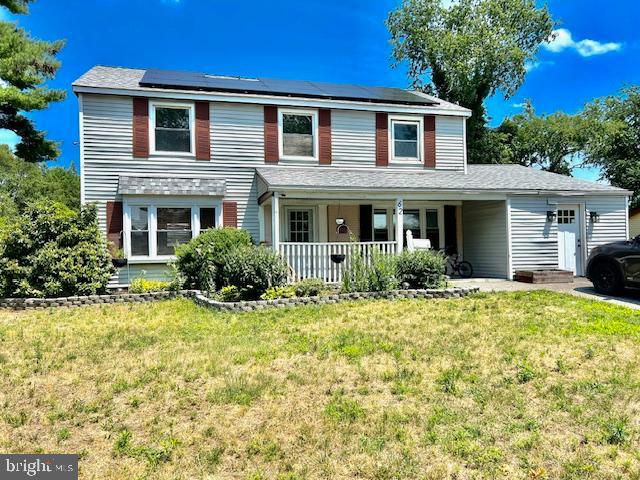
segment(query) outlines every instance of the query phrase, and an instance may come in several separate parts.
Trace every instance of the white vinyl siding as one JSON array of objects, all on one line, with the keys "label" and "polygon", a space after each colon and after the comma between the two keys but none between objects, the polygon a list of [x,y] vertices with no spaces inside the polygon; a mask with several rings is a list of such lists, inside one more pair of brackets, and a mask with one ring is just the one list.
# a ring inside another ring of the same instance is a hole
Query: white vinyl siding
[{"label": "white vinyl siding", "polygon": [[505,201],[465,201],[462,206],[463,246],[464,260],[469,261],[473,266],[475,277],[506,278],[508,271],[508,256],[506,208]]},{"label": "white vinyl siding", "polygon": [[558,268],[557,221],[548,222],[546,218],[546,211],[556,209],[556,205],[548,205],[546,197],[511,197],[512,259],[512,266],[514,270],[525,269]]},{"label": "white vinyl siding", "polygon": [[332,165],[337,166],[360,167],[358,166],[375,167],[376,148],[375,113],[337,110],[332,110]]},{"label": "white vinyl siding", "polygon": [[[236,201],[238,205],[238,226],[248,230],[256,240],[259,234],[257,197],[255,177],[255,167],[264,165],[263,106],[218,103],[211,105],[212,160],[208,161],[176,156],[157,154],[150,158],[132,158],[132,134],[133,106],[131,97],[82,94],[83,108],[84,186],[85,203],[97,203],[101,229],[106,230],[106,201],[123,201],[117,194],[119,175],[190,177],[203,176],[224,179],[226,183],[225,200]],[[153,265],[155,272],[160,269]]]},{"label": "white vinyl siding", "polygon": [[[593,196],[586,198],[585,205],[586,210],[587,256],[593,247],[606,243],[627,239],[627,228],[626,198],[621,196],[603,196],[597,197]],[[590,220],[590,212],[593,211],[599,213],[599,222],[593,224]]]},{"label": "white vinyl siding", "polygon": [[[558,235],[557,218],[552,222],[547,221],[546,212],[550,210],[556,212],[559,204],[584,204],[585,212],[582,220],[586,234],[586,257],[593,247],[603,244],[626,239],[626,198],[622,196],[602,196],[559,197],[525,196],[511,196],[511,217],[512,261],[513,270],[541,268],[558,268]],[[599,222],[593,223],[590,219],[590,211],[596,211],[600,216]]]},{"label": "white vinyl siding", "polygon": [[89,95],[85,94],[83,100],[85,198],[87,203],[98,202],[100,225],[105,229],[105,201],[110,200],[122,200],[116,197],[119,175],[160,176],[208,176],[225,180],[227,193],[224,199],[238,202],[238,212],[239,226],[248,230],[256,239],[258,235],[258,219],[255,180],[255,167],[264,165],[263,110],[261,106],[226,104],[211,104],[212,161],[205,161],[158,154],[150,158],[132,158],[132,122],[133,110],[131,97]]},{"label": "white vinyl siding", "polygon": [[464,119],[456,117],[440,116],[436,116],[436,169],[441,170],[459,170],[463,171],[465,167],[465,162]]}]

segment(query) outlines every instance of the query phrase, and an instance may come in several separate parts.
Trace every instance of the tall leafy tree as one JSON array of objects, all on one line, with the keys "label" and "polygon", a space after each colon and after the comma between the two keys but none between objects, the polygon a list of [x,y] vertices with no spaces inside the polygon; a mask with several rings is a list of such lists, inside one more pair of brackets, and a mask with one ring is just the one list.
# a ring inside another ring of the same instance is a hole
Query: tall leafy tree
[{"label": "tall leafy tree", "polygon": [[[59,153],[56,143],[45,138],[45,132],[36,129],[33,122],[25,114],[32,111],[45,109],[51,102],[63,100],[65,91],[49,89],[44,83],[53,77],[61,64],[55,57],[63,46],[63,41],[48,42],[32,38],[25,30],[20,28],[14,22],[0,21],[0,129],[7,129],[17,134],[21,139],[16,148],[17,156],[29,162],[45,161],[55,159]],[[34,0],[0,0],[0,6],[15,14],[24,14],[28,12],[28,5]]]},{"label": "tall leafy tree", "polygon": [[487,118],[484,103],[485,99],[500,91],[507,98],[511,97],[522,84],[526,73],[525,63],[534,59],[542,43],[551,37],[554,24],[547,7],[538,8],[534,0],[458,0],[448,7],[443,6],[441,0],[404,0],[399,9],[390,13],[387,23],[390,32],[395,63],[408,62],[410,79],[415,87],[471,109],[474,114],[468,123],[467,142],[470,161],[474,163],[487,163],[495,160],[485,155],[483,149]]},{"label": "tall leafy tree", "polygon": [[531,103],[527,101],[523,112],[505,120],[492,134],[499,136],[497,140],[504,150],[502,161],[506,163],[516,163],[526,166],[537,166],[548,171],[566,175],[570,175],[573,167],[581,156],[589,136],[585,121],[581,115],[569,115],[562,112],[558,112],[548,115],[537,115]]},{"label": "tall leafy tree", "polygon": [[586,106],[583,113],[583,117],[589,126],[589,140],[585,149],[586,162],[602,168],[602,174],[612,185],[634,191],[632,206],[640,206],[640,86],[634,86],[623,89],[621,94],[595,100]]}]

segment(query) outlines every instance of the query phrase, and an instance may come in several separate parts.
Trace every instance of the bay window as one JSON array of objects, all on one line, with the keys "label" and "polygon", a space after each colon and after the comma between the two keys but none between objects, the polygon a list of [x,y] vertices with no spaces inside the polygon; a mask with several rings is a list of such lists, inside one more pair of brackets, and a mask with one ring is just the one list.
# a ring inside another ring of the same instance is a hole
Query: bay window
[{"label": "bay window", "polygon": [[222,225],[222,210],[220,201],[208,201],[207,204],[190,203],[186,201],[163,202],[135,200],[130,203],[125,201],[124,215],[125,249],[127,257],[134,260],[165,259],[173,256],[177,247],[188,242],[199,234],[209,229]]},{"label": "bay window", "polygon": [[191,219],[192,213],[190,208],[169,208],[157,207],[157,225],[156,229],[157,255],[173,255],[177,246],[187,243],[192,239],[192,224]]}]

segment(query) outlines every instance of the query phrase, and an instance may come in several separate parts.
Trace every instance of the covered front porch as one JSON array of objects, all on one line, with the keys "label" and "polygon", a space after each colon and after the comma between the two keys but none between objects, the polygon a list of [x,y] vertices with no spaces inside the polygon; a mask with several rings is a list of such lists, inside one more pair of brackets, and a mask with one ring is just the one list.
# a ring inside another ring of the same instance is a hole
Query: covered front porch
[{"label": "covered front porch", "polygon": [[[355,252],[360,252],[367,262],[376,250],[385,255],[394,255],[406,248],[406,235],[409,230],[414,239],[429,239],[432,249],[457,254],[471,262],[478,276],[509,278],[509,265],[507,215],[507,198],[504,194],[466,191],[439,191],[427,188],[395,188],[391,185],[352,188],[334,187],[327,182],[327,170],[318,169],[313,172],[315,185],[299,186],[295,185],[297,169],[280,168],[260,170],[258,203],[259,242],[271,246],[285,257],[292,269],[292,281],[307,278],[319,278],[329,283],[341,283],[343,272]],[[366,179],[359,178],[350,183],[366,183]],[[339,173],[331,171],[331,178]]]}]

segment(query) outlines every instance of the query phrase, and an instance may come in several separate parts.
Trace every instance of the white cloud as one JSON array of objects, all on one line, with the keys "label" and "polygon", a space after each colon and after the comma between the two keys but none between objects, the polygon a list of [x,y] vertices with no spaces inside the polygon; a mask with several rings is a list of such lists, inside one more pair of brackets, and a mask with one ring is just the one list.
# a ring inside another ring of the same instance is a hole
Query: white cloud
[{"label": "white cloud", "polygon": [[590,39],[586,39],[578,41],[574,40],[571,32],[567,29],[562,28],[553,31],[554,38],[550,39],[550,41],[544,44],[544,48],[549,51],[554,53],[558,53],[568,49],[572,49],[582,56],[587,57],[598,55],[620,50],[622,47],[622,43],[610,42],[605,43]]},{"label": "white cloud", "polygon": [[522,102],[524,103],[515,103],[511,105],[513,106],[511,107],[520,109],[525,107],[526,103]]},{"label": "white cloud", "polygon": [[528,73],[529,72],[536,69],[542,68],[546,66],[550,66],[555,64],[555,62],[553,61],[546,61],[534,60],[536,61],[526,62],[525,65],[525,69]]}]

